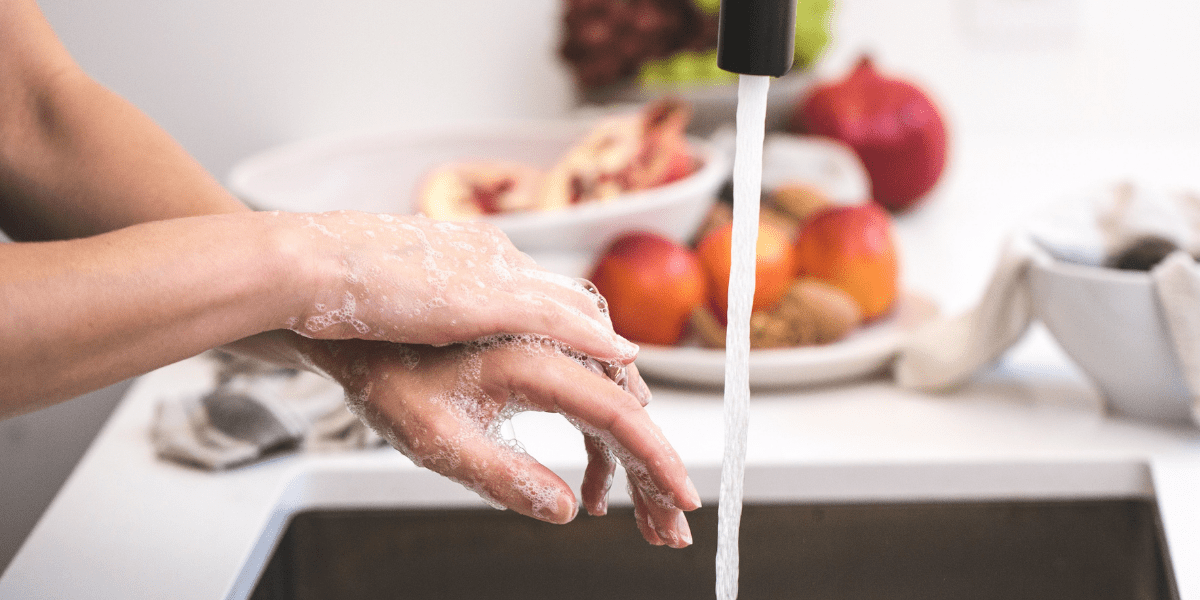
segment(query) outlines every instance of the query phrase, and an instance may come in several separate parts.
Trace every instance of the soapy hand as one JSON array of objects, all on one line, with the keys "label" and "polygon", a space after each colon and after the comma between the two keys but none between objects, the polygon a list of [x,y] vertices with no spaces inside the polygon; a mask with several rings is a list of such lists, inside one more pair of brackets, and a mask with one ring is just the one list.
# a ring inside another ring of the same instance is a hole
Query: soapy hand
[{"label": "soapy hand", "polygon": [[516,413],[528,410],[560,413],[583,432],[588,459],[581,491],[583,505],[593,515],[604,514],[617,461],[626,469],[638,527],[649,543],[680,548],[693,542],[683,511],[697,508],[701,503],[679,457],[644,410],[650,392],[633,368],[592,360],[542,336],[495,336],[469,343],[438,347],[359,341],[333,343],[338,369],[324,369],[345,387],[350,408],[415,463],[446,476],[481,495],[488,503],[553,523],[567,523],[575,517],[579,504],[567,483],[500,435],[501,424]]},{"label": "soapy hand", "polygon": [[599,359],[629,364],[638,348],[613,331],[599,295],[584,282],[542,270],[530,257],[517,250],[499,229],[488,224],[441,222],[421,217],[339,211],[319,214],[279,214],[280,218],[296,219],[299,230],[307,233],[306,248],[314,248],[319,266],[318,291],[306,310],[288,320],[287,327],[307,337],[322,339],[369,339],[415,344],[442,345],[500,334],[532,333],[551,337]]}]

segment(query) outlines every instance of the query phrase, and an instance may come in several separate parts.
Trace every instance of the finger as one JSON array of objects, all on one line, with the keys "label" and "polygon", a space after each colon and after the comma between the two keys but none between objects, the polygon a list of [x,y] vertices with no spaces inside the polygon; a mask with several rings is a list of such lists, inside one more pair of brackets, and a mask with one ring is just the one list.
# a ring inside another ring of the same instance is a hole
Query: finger
[{"label": "finger", "polygon": [[472,307],[472,318],[446,323],[435,332],[422,332],[421,343],[440,345],[505,336],[517,338],[544,338],[606,362],[625,364],[632,362],[638,351],[638,346],[615,333],[610,326],[572,311],[540,294],[521,292],[495,301]]},{"label": "finger", "polygon": [[584,434],[584,443],[587,454],[588,461],[581,486],[581,500],[589,515],[600,516],[607,514],[608,496],[616,469],[616,462],[610,450],[597,437]]},{"label": "finger", "polygon": [[405,451],[418,464],[450,478],[479,494],[488,502],[543,521],[562,524],[573,520],[578,510],[576,499],[567,483],[532,457],[503,444],[472,424],[462,422],[448,412],[443,412],[439,416],[425,419],[427,426],[420,428],[419,439]]},{"label": "finger", "polygon": [[564,356],[557,356],[538,361],[513,361],[512,385],[545,410],[559,412],[569,417],[588,434],[595,435],[607,443],[630,474],[637,478],[642,489],[651,492],[650,499],[662,505],[691,510],[700,507],[699,498],[688,482],[686,470],[679,456],[662,435],[638,400],[607,378],[595,375],[577,362]]},{"label": "finger", "polygon": [[510,334],[529,333],[550,337],[585,354],[606,362],[631,363],[638,353],[638,346],[616,333],[606,319],[602,320],[594,305],[586,311],[565,302],[560,298],[539,292],[524,291],[513,295],[513,305],[521,308],[517,310],[505,309],[496,314],[500,329]]},{"label": "finger", "polygon": [[526,279],[518,288],[525,289],[534,289],[561,302],[568,307],[611,326],[611,319],[606,301],[594,284],[585,279],[569,277],[537,268],[519,270]]},{"label": "finger", "polygon": [[652,398],[651,391],[640,375],[640,372],[633,362],[625,366],[628,391],[636,398],[637,398],[643,407],[647,406]]},{"label": "finger", "polygon": [[567,523],[574,519],[578,511],[578,502],[567,483],[531,456],[501,445],[487,438],[478,438],[465,449],[465,455],[460,467],[450,474],[465,481],[477,482],[477,486],[473,489],[487,500],[491,500],[521,514],[552,523],[561,524]]},{"label": "finger", "polygon": [[562,297],[567,304],[577,308],[586,314],[598,314],[605,322],[611,322],[608,311],[607,302],[593,283],[586,279],[570,277],[535,267],[534,268],[519,270],[520,274],[533,281],[526,283],[524,287],[537,287],[551,295]]},{"label": "finger", "polygon": [[[567,313],[579,312],[585,316],[596,320],[604,324],[606,330],[612,331],[612,323],[607,301],[591,281],[581,278],[573,278],[539,269],[522,271],[529,278],[545,284],[537,288],[556,302],[561,302]],[[613,357],[607,355],[586,352],[592,356],[608,360],[615,358],[624,364],[632,360],[636,353],[636,348],[621,347],[623,354]],[[619,343],[626,340],[618,335]],[[625,351],[632,350],[632,355]]]},{"label": "finger", "polygon": [[665,545],[665,541],[659,537],[649,520],[647,507],[648,503],[637,489],[630,485],[629,493],[633,502],[635,523],[639,531],[648,543],[658,546]]},{"label": "finger", "polygon": [[645,521],[645,527],[653,531],[658,539],[668,546],[674,548],[684,548],[692,543],[692,537],[689,526],[683,512],[677,508],[661,506],[652,500],[636,483],[635,479],[630,479],[631,495],[636,495],[641,497],[643,501],[643,517]]}]

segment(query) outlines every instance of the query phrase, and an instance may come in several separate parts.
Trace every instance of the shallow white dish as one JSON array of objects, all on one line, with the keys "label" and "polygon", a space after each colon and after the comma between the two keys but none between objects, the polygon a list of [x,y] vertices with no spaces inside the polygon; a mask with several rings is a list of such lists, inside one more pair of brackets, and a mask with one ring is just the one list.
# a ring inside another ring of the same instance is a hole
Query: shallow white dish
[{"label": "shallow white dish", "polygon": [[[896,309],[890,316],[863,327],[843,340],[829,345],[782,349],[756,350],[750,352],[749,379],[752,388],[768,388],[810,386],[850,380],[876,374],[889,365],[914,327],[932,318],[938,312],[932,302],[922,296],[910,293],[902,296]],[[671,347],[642,345],[636,363],[640,372],[648,379],[680,384],[710,387],[724,385],[725,350],[696,347]]]},{"label": "shallow white dish", "polygon": [[[228,179],[231,190],[254,208],[300,212],[355,210],[376,213],[415,214],[415,191],[428,172],[444,163],[474,160],[498,160],[522,162],[548,169],[588,133],[595,121],[567,120],[432,128],[424,131],[385,132],[310,140],[274,148],[244,159],[235,166]],[[700,139],[688,139],[701,168],[682,180],[601,203],[585,204],[552,211],[500,215],[483,219],[501,227],[516,247],[532,256],[545,267],[571,276],[582,276],[596,254],[615,236],[633,229],[651,230],[683,243],[693,234],[715,200],[731,169],[729,152]]]}]

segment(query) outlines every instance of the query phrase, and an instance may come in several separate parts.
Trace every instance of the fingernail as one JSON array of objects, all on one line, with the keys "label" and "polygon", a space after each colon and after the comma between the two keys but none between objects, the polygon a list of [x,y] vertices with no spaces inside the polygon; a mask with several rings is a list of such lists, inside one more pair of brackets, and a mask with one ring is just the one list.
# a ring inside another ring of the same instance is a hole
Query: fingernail
[{"label": "fingernail", "polygon": [[685,481],[687,490],[689,495],[689,499],[696,508],[702,507],[701,499],[693,482],[689,476]]},{"label": "fingernail", "polygon": [[640,350],[639,346],[630,341],[618,334],[614,334],[616,345],[622,357],[626,357],[631,359],[635,357]]},{"label": "fingernail", "polygon": [[638,384],[642,394],[647,403],[652,399],[652,393],[648,385],[639,376],[638,380]]},{"label": "fingernail", "polygon": [[577,517],[579,509],[579,504],[572,499],[565,497],[561,499],[562,502],[566,502],[568,506],[568,512],[570,513],[570,517],[562,523],[568,523],[572,521]]},{"label": "fingernail", "polygon": [[652,519],[650,519],[650,526],[658,537],[668,546],[676,546],[677,544],[678,537],[676,533],[664,527],[660,527],[659,524]]},{"label": "fingernail", "polygon": [[565,524],[571,522],[577,515],[580,506],[570,496],[560,496],[557,502],[552,505],[544,505],[540,509],[535,506],[534,511],[537,516],[543,520],[557,524]]},{"label": "fingernail", "polygon": [[607,514],[607,502],[605,499],[601,499],[588,505],[588,514],[592,516],[603,516]]},{"label": "fingernail", "polygon": [[689,525],[683,512],[678,512],[676,519],[676,528],[682,541],[687,545],[691,545],[693,540]]}]

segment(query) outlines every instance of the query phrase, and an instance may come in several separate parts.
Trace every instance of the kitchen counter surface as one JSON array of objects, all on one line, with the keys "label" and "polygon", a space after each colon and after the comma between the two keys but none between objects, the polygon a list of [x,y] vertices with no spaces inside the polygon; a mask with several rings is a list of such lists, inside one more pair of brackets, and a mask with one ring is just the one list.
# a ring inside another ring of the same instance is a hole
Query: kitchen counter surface
[{"label": "kitchen counter surface", "polygon": [[[1181,599],[1200,600],[1200,572],[1181,566],[1200,564],[1200,518],[1191,510],[1200,505],[1200,431],[1192,426],[1143,423],[1107,416],[1099,396],[1038,326],[1002,362],[953,394],[931,395],[898,389],[885,377],[819,388],[756,393],[752,401],[747,480],[747,501],[868,501],[1152,497],[1158,502]],[[148,425],[157,401],[204,388],[211,378],[207,361],[190,359],[143,376],[132,388],[0,580],[0,598],[142,598],[203,599],[247,597],[291,513],[316,508],[483,506],[482,501],[455,484],[418,468],[391,449],[352,453],[294,454],[224,473],[211,473],[157,460],[149,441]],[[1113,163],[1179,172],[1139,157],[1136,146],[1083,144],[1070,146],[1003,140],[971,146],[927,208],[898,222],[908,285],[929,292],[947,312],[956,312],[973,301],[986,281],[1005,231],[1048,196],[1029,197],[1029,180],[1007,182],[1001,175],[1044,166],[1031,177],[1057,182],[1049,194],[1111,180]],[[684,458],[706,503],[716,502],[722,449],[721,392],[651,385],[656,397],[648,409]],[[554,415],[523,414],[514,419],[514,431],[527,449],[577,488],[585,458],[578,432]],[[1065,172],[1045,173],[1044,163],[1072,149]],[[612,494],[614,504],[628,502],[619,484]],[[1076,184],[1066,189],[1056,176],[1064,173]],[[1193,153],[1196,145],[1177,146]]]},{"label": "kitchen counter surface", "polygon": [[[1200,523],[1189,510],[1200,503],[1200,433],[1187,426],[1165,427],[1105,417],[1092,390],[1069,369],[1041,370],[1013,360],[951,396],[934,396],[902,391],[883,379],[805,391],[756,394],[752,403],[746,501],[888,501],[984,499],[1146,497],[1172,492],[1159,500],[1176,564],[1187,555],[1200,560]],[[209,362],[191,359],[145,376],[136,384],[29,538],[0,582],[1,598],[246,598],[290,515],[304,509],[483,505],[473,494],[412,464],[390,449],[364,452],[290,455],[226,473],[205,472],[157,460],[148,440],[148,423],[157,400],[207,386]],[[707,504],[716,501],[721,460],[722,426],[720,394],[655,386],[652,414],[683,456]],[[578,433],[553,415],[525,414],[514,420],[514,430],[527,449],[577,487],[585,457]],[[1198,599],[1195,574],[1177,568],[1182,599]],[[620,486],[614,486],[613,504],[628,502]]]}]

